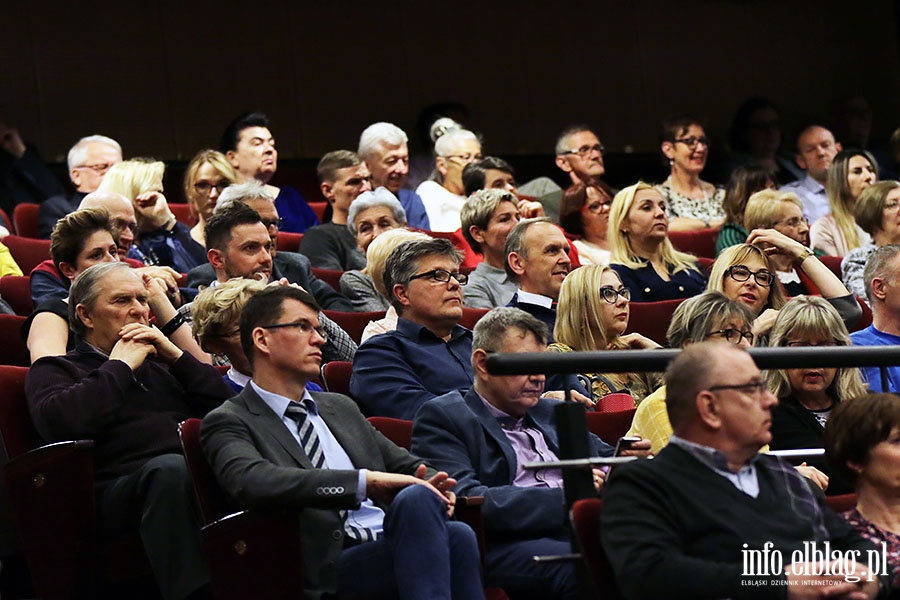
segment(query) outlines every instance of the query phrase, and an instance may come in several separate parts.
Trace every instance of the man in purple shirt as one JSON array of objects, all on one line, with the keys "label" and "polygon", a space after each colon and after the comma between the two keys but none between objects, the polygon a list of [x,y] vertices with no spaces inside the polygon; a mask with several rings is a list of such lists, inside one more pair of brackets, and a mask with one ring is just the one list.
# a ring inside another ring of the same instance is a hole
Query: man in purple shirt
[{"label": "man in purple shirt", "polygon": [[[527,471],[521,467],[526,462],[556,461],[559,448],[553,414],[554,401],[542,399],[545,375],[500,376],[489,374],[485,367],[488,354],[499,352],[541,352],[546,349],[547,329],[539,320],[519,309],[503,307],[492,310],[480,320],[474,330],[472,361],[475,386],[466,393],[452,392],[425,403],[416,414],[412,439],[413,451],[457,479],[458,494],[484,496],[483,512],[486,530],[486,581],[501,587],[513,598],[578,598],[578,592],[573,563],[534,564],[532,556],[571,553],[561,473],[558,469]],[[591,434],[591,451],[594,456],[610,456],[614,448]],[[594,482],[598,492],[605,481],[605,473],[594,470]]]}]

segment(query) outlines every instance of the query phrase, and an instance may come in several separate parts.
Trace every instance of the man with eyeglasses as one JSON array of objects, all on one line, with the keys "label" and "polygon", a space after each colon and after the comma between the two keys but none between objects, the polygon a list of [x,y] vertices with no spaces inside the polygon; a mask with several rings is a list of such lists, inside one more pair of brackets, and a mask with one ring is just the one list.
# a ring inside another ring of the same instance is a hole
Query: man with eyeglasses
[{"label": "man with eyeglasses", "polygon": [[71,196],[59,195],[49,198],[40,204],[38,220],[38,236],[48,240],[57,221],[78,208],[85,196],[97,190],[106,172],[114,165],[122,161],[122,152],[120,144],[111,138],[101,135],[92,135],[81,139],[69,150],[67,160],[70,178],[76,190]]},{"label": "man with eyeglasses", "polygon": [[373,429],[350,398],[335,393],[311,392],[305,386],[319,375],[324,341],[317,317],[319,309],[311,295],[290,286],[272,286],[257,293],[246,302],[240,320],[241,345],[253,369],[253,377],[241,393],[204,417],[200,441],[217,479],[241,507],[267,512],[285,512],[299,516],[306,588],[302,597],[463,599],[483,597],[476,537],[467,525],[447,519],[453,513],[455,480],[395,445]]},{"label": "man with eyeglasses", "polygon": [[[674,432],[667,446],[651,461],[638,461],[615,469],[605,487],[600,536],[623,596],[636,599],[676,598],[825,597],[872,598],[889,588],[888,577],[867,578],[866,552],[875,548],[826,506],[820,491],[783,459],[759,453],[760,448],[771,441],[772,409],[779,404],[750,355],[736,345],[719,342],[701,342],[687,347],[670,363],[665,376],[667,392],[666,407]],[[811,558],[810,544],[820,552],[827,552],[826,541],[832,550],[857,551],[858,563],[848,559],[839,575],[825,570],[826,564]],[[844,574],[853,569],[861,579],[856,583],[845,580]],[[761,557],[779,556],[782,560],[772,563]]]},{"label": "man with eyeglasses", "polygon": [[[872,253],[867,262],[863,274],[863,279],[867,298],[872,310],[872,323],[867,328],[851,333],[850,338],[855,346],[900,346],[900,289],[896,289],[900,283],[900,245],[886,245],[879,248]],[[866,367],[860,369],[870,392],[879,392],[900,393],[900,366],[893,365],[884,367],[886,378],[886,385],[882,378],[881,367]]]},{"label": "man with eyeglasses", "polygon": [[456,390],[467,390],[472,384],[472,370],[470,360],[472,349],[472,332],[458,324],[462,316],[463,296],[461,287],[467,283],[468,277],[458,271],[462,256],[447,239],[430,239],[405,242],[393,250],[386,260],[384,278],[385,288],[393,295],[390,299],[399,316],[396,330],[371,337],[359,347],[355,357],[350,385],[351,395],[369,416],[383,416],[411,420],[420,406],[429,399]]},{"label": "man with eyeglasses", "polygon": [[149,324],[148,294],[140,274],[122,262],[106,262],[89,267],[76,278],[69,293],[69,324],[79,344],[64,356],[43,357],[31,367],[24,387],[34,425],[45,443],[82,439],[93,439],[98,532],[105,537],[138,530],[163,599],[208,598],[208,579],[201,551],[200,526],[195,516],[193,495],[177,432],[178,423],[188,418],[201,418],[232,394],[215,367],[201,363],[187,352],[182,352],[168,337],[174,330],[169,323],[157,328]]},{"label": "man with eyeglasses", "polygon": [[312,266],[324,269],[344,271],[364,269],[366,265],[366,256],[357,245],[355,237],[347,227],[350,204],[362,193],[371,190],[369,169],[356,153],[345,150],[338,150],[325,154],[317,165],[317,172],[320,182],[320,190],[332,207],[331,221],[309,228],[305,233],[300,243],[299,252],[308,257]]},{"label": "man with eyeglasses", "polygon": [[834,133],[819,125],[810,125],[802,130],[798,137],[796,161],[797,165],[807,173],[803,179],[783,185],[780,190],[796,193],[802,201],[804,214],[812,224],[821,217],[831,213],[825,188],[827,173],[836,155],[842,148],[841,144],[835,141]]},{"label": "man with eyeglasses", "polygon": [[[605,168],[603,156],[605,149],[603,145],[587,125],[578,124],[568,127],[558,136],[555,148],[556,164],[561,170],[568,174],[572,184],[581,183],[585,185],[593,185],[600,189],[603,193],[611,201],[615,191],[601,178],[605,173]],[[540,200],[546,209],[549,216],[558,215],[563,193],[561,189],[557,195],[544,196]]]}]

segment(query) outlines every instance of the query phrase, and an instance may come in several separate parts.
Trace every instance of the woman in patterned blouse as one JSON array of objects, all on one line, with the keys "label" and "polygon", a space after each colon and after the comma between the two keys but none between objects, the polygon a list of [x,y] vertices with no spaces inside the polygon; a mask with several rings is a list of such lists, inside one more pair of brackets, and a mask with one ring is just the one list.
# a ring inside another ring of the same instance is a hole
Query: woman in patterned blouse
[{"label": "woman in patterned blouse", "polygon": [[850,402],[841,403],[834,410],[825,429],[824,438],[827,460],[835,473],[854,483],[857,495],[857,503],[855,508],[843,514],[849,523],[881,550],[884,542],[894,591],[900,590],[900,396],[880,393],[863,395]]},{"label": "woman in patterned blouse", "polygon": [[670,229],[677,231],[692,230],[712,227],[719,228],[725,222],[724,199],[724,190],[699,178],[706,165],[709,149],[709,141],[698,119],[689,115],[679,115],[663,121],[661,136],[661,150],[671,169],[669,177],[657,187],[669,206]]}]

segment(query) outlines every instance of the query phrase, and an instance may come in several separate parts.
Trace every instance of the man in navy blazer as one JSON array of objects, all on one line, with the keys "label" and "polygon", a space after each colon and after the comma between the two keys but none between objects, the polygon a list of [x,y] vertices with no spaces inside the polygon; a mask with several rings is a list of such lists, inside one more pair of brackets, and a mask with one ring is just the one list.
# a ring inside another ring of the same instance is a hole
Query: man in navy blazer
[{"label": "man in navy blazer", "polygon": [[[572,563],[534,565],[532,556],[571,553],[560,469],[525,471],[520,466],[525,462],[546,462],[556,460],[559,448],[553,417],[554,401],[541,398],[545,375],[498,376],[488,373],[485,366],[488,354],[499,352],[541,352],[546,349],[547,329],[539,320],[519,309],[505,307],[492,310],[479,321],[474,330],[472,362],[475,375],[474,387],[465,394],[451,392],[425,403],[416,414],[413,431],[413,450],[455,478],[459,494],[484,496],[483,512],[487,535],[486,576],[489,584],[501,586],[512,598],[578,598],[578,591]],[[591,434],[592,456],[607,456],[613,454],[613,448]],[[594,470],[594,486],[600,491],[606,476],[601,469]]]},{"label": "man in navy blazer", "polygon": [[464,599],[482,597],[477,541],[467,525],[447,520],[454,505],[453,480],[387,440],[367,423],[352,400],[338,394],[310,393],[305,386],[318,375],[325,340],[318,319],[318,307],[309,293],[291,286],[271,286],[250,297],[241,315],[241,344],[255,374],[243,392],[206,416],[201,427],[201,444],[221,486],[240,506],[261,511],[293,511],[300,514],[307,598],[336,593],[339,597],[394,598],[417,598]]}]

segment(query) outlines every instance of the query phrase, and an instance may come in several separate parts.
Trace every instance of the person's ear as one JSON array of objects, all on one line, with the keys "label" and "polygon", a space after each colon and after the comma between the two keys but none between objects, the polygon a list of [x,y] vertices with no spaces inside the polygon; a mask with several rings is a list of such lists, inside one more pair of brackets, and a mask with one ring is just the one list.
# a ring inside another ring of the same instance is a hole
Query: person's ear
[{"label": "person's ear", "polygon": [[479,227],[475,225],[471,225],[469,228],[469,232],[472,238],[483,245],[485,238],[484,232]]},{"label": "person's ear", "polygon": [[269,355],[271,351],[269,347],[269,338],[267,330],[261,327],[257,327],[252,330],[251,336],[254,347],[254,353],[257,358],[262,354]]},{"label": "person's ear", "polygon": [[70,280],[74,280],[77,275],[77,271],[74,266],[66,262],[59,262],[59,268],[60,272],[67,278]]},{"label": "person's ear", "polygon": [[480,348],[473,351],[472,358],[472,363],[476,372],[482,375],[488,374],[486,366],[486,361],[489,354],[483,349]]},{"label": "person's ear", "polygon": [[807,167],[807,164],[803,155],[798,153],[795,157],[795,161],[798,166],[803,170],[806,171]]},{"label": "person's ear", "polygon": [[76,189],[80,187],[82,178],[81,173],[79,168],[73,168],[70,172],[70,178],[72,182]]},{"label": "person's ear", "polygon": [[237,158],[237,154],[235,150],[229,150],[224,154],[232,167],[236,170],[239,168],[239,161]]},{"label": "person's ear", "polygon": [[664,155],[667,159],[672,160],[674,157],[674,144],[668,141],[661,142],[661,150]]},{"label": "person's ear", "polygon": [[878,277],[874,277],[871,282],[871,286],[872,296],[883,302],[886,298],[885,279]]},{"label": "person's ear", "polygon": [[207,252],[208,261],[212,265],[214,269],[224,269],[224,253],[219,250],[215,248],[210,248]]},{"label": "person's ear", "polygon": [[555,159],[556,165],[563,171],[567,173],[571,173],[573,169],[569,163],[566,156],[558,155]]},{"label": "person's ear", "polygon": [[442,176],[446,176],[447,172],[447,159],[439,156],[440,157],[436,157],[436,169],[440,172]]},{"label": "person's ear", "polygon": [[525,272],[525,262],[522,256],[515,252],[510,252],[508,255],[507,260],[511,270],[518,276],[522,276]]},{"label": "person's ear", "polygon": [[841,152],[843,149],[842,145],[840,142],[836,142],[835,145],[836,150],[837,152]]},{"label": "person's ear", "polygon": [[695,401],[695,406],[702,422],[712,429],[719,429],[722,424],[721,416],[719,413],[717,398],[714,393],[704,390],[697,394]]},{"label": "person's ear", "polygon": [[320,185],[320,189],[323,196],[328,201],[333,203],[335,196],[333,189],[333,183],[329,182],[322,182]]},{"label": "person's ear", "polygon": [[394,285],[392,292],[395,298],[399,301],[402,306],[410,306],[410,301],[408,295],[408,290],[406,285],[400,284],[399,283]]},{"label": "person's ear", "polygon": [[76,307],[76,314],[83,324],[87,329],[93,329],[93,321],[91,316],[87,309],[84,305],[79,303]]}]

